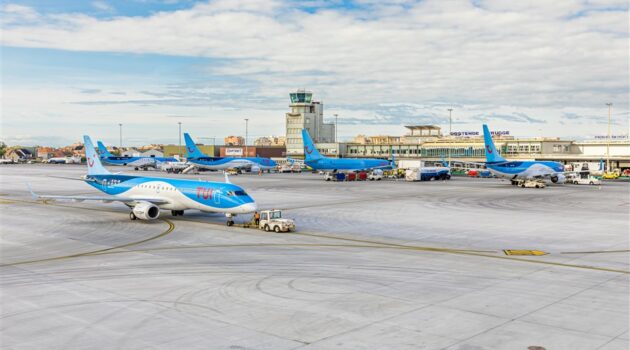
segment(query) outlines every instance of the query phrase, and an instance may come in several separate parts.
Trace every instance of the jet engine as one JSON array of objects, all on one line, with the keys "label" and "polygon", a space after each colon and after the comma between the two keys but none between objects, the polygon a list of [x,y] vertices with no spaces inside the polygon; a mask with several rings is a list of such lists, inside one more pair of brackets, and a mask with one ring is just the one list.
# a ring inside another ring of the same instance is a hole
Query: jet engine
[{"label": "jet engine", "polygon": [[566,179],[565,175],[561,174],[557,174],[551,177],[551,181],[554,183],[561,183],[559,184],[565,183]]},{"label": "jet engine", "polygon": [[160,214],[160,209],[155,205],[151,203],[147,202],[140,202],[134,206],[132,211],[133,217],[143,220],[154,220],[158,218]]},{"label": "jet engine", "polygon": [[261,170],[259,166],[256,165],[252,165],[250,169],[250,172],[257,173]]}]

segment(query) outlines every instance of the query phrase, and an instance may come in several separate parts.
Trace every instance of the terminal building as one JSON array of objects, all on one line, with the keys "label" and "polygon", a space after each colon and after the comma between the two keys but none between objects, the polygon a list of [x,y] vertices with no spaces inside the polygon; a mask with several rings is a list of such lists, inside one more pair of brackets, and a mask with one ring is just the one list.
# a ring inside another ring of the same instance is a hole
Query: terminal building
[{"label": "terminal building", "polygon": [[[446,136],[442,134],[440,126],[430,125],[418,125],[405,127],[410,131],[404,136],[375,136],[371,137],[359,136],[352,142],[345,145],[346,157],[389,157],[393,153],[397,159],[420,159],[430,161],[438,161],[449,158],[456,160],[475,162],[485,162],[485,147],[483,137],[480,132],[453,133],[454,135]],[[508,131],[492,131],[495,144],[500,153],[506,158],[512,160],[552,160],[567,164],[579,162],[600,162],[610,155],[611,169],[618,168],[623,169],[630,168],[630,142],[628,138],[609,141],[604,139],[581,141],[550,137],[528,138],[517,138],[510,136]]]},{"label": "terminal building", "polygon": [[303,143],[301,130],[306,128],[318,147],[328,150],[324,153],[338,155],[340,151],[335,139],[335,125],[331,123],[325,123],[323,117],[323,103],[313,100],[313,94],[312,92],[301,89],[290,93],[290,106],[291,111],[285,114],[286,124],[286,152],[288,156],[303,156]]}]

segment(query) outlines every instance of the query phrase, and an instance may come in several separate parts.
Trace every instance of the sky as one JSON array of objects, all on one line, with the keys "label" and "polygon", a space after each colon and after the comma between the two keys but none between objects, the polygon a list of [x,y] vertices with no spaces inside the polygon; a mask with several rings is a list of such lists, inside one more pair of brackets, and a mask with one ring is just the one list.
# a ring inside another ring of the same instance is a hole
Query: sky
[{"label": "sky", "polygon": [[323,102],[325,120],[332,122],[338,113],[340,139],[348,139],[360,133],[400,135],[406,132],[404,125],[434,124],[449,129],[449,111],[452,107],[452,131],[480,131],[482,122],[518,137],[544,136],[582,139],[607,134],[608,102],[612,102],[612,134],[628,134],[630,84],[629,15],[627,0],[561,0],[557,1],[433,0],[414,1],[400,0],[219,0],[215,1],[151,0],[44,1],[6,0],[0,5],[1,91],[1,140],[9,144],[61,146],[79,141],[84,133],[116,146],[119,142],[119,123],[123,124],[123,145],[178,142],[178,123],[200,142],[210,143],[229,135],[244,135],[248,117],[250,139],[266,135],[284,135],[284,115],[289,109],[289,93],[301,87],[314,92],[314,98]]}]

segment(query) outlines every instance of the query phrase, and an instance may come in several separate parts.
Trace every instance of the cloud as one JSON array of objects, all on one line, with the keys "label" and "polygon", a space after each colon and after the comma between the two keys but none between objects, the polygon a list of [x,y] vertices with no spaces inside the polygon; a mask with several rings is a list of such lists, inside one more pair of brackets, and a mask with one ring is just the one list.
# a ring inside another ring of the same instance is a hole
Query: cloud
[{"label": "cloud", "polygon": [[490,122],[500,120],[519,123],[542,124],[548,123],[545,120],[533,118],[524,113],[518,112],[514,112],[510,114],[496,114],[498,113],[480,114],[474,115],[469,118],[480,121],[485,122]]},{"label": "cloud", "polygon": [[[572,112],[565,112],[562,116],[562,121],[566,124],[572,123],[575,124],[582,124],[586,123],[591,124],[608,125],[608,119],[607,115],[601,114],[603,115],[584,115]],[[619,120],[619,118],[611,118],[611,124],[616,125],[622,125]]]},{"label": "cloud", "polygon": [[[120,17],[100,19],[80,14],[36,15],[43,18],[40,22],[4,28],[2,41],[6,46],[45,47],[71,50],[197,56],[223,60],[223,64],[209,67],[209,73],[222,76],[245,77],[257,83],[259,90],[285,94],[290,87],[307,86],[343,100],[350,99],[356,103],[447,99],[451,101],[520,106],[588,105],[611,97],[624,101],[629,81],[627,12],[622,8],[579,2],[520,2],[516,4],[481,0],[477,6],[464,2],[427,1],[388,4],[403,7],[397,13],[377,12],[365,19],[363,9],[375,3],[359,4],[355,10],[327,7],[311,12],[277,1],[215,1],[195,5],[190,9],[157,13],[147,17]],[[565,18],[579,12],[584,14],[573,19]]]},{"label": "cloud", "polygon": [[114,12],[114,8],[109,4],[104,1],[94,1],[90,4],[92,4],[92,6],[98,10],[106,12]]},{"label": "cloud", "polygon": [[[277,115],[278,119],[269,120],[269,130],[282,130],[282,117],[287,108],[287,93],[299,87],[306,87],[327,103],[327,114],[336,109],[344,113],[343,123],[358,125],[444,124],[448,122],[447,107],[455,105],[456,123],[475,123],[493,120],[504,125],[514,123],[528,131],[528,126],[544,124],[556,133],[577,133],[599,123],[596,119],[582,118],[584,129],[561,127],[567,111],[586,116],[598,115],[604,101],[613,101],[617,111],[628,111],[629,70],[628,5],[626,1],[528,1],[512,2],[484,0],[472,1],[362,1],[352,2],[221,0],[195,4],[182,10],[154,12],[146,16],[118,15],[114,17],[102,18],[79,13],[41,13],[29,7],[9,4],[2,7],[2,45],[86,52],[111,52],[136,58],[144,55],[185,56],[206,58],[205,63],[196,62],[196,76],[155,81],[153,76],[137,84],[143,87],[105,86],[100,90],[125,92],[124,98],[112,93],[66,94],[63,106],[69,111],[88,107],[103,114],[130,108],[135,111],[154,111],[167,107],[173,115],[188,115],[186,108],[206,108],[211,111],[256,111],[261,115]],[[16,105],[6,111],[17,111]]]},{"label": "cloud", "polygon": [[86,89],[81,89],[80,92],[84,94],[97,94],[102,92],[102,90],[100,89],[88,88],[84,88]]},{"label": "cloud", "polygon": [[29,7],[21,5],[15,4],[7,4],[1,7],[2,21],[2,27],[5,28],[10,27],[14,25],[20,25],[22,26],[37,23],[40,19],[40,15],[33,9]]}]

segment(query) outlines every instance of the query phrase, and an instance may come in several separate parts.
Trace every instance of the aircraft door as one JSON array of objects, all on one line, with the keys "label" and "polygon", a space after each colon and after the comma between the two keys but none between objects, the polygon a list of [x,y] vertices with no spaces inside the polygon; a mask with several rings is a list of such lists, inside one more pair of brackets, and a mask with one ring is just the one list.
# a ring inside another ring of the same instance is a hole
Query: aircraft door
[{"label": "aircraft door", "polygon": [[221,192],[220,190],[217,190],[212,192],[213,198],[214,203],[218,205],[220,204],[220,200]]}]

